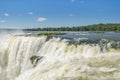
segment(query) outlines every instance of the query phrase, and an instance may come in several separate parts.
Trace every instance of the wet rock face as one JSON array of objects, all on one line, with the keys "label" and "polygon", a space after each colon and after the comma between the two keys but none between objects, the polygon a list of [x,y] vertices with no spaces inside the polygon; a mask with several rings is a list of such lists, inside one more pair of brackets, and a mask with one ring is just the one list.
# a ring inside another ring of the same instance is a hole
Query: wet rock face
[{"label": "wet rock face", "polygon": [[38,56],[34,55],[30,57],[30,60],[33,65],[34,68],[37,64],[38,62],[39,61],[44,57],[40,56]]}]

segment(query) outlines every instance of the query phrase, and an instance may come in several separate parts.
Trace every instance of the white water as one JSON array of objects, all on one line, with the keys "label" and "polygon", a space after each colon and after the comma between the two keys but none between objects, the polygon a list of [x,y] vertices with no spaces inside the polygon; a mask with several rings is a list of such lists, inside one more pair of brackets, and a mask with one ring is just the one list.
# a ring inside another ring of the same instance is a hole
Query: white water
[{"label": "white water", "polygon": [[[65,41],[67,40],[61,40],[58,38],[54,38],[47,41],[45,36],[38,37],[28,36],[1,36],[0,41],[0,80],[119,80],[120,78],[120,51],[102,52],[101,53],[100,48],[99,46],[81,45],[73,46],[75,45],[67,45],[69,44]],[[31,63],[30,58],[31,56],[35,56],[34,55],[38,56],[43,57],[36,65],[34,68],[34,65]]]}]

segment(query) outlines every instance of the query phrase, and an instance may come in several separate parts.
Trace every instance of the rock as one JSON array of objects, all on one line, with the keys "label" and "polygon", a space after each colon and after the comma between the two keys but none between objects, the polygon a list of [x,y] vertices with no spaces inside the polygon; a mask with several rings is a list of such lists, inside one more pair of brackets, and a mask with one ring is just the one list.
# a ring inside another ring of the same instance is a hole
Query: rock
[{"label": "rock", "polygon": [[34,55],[30,57],[30,60],[33,65],[34,68],[37,64],[38,62],[39,61],[44,57],[40,56],[38,56]]}]

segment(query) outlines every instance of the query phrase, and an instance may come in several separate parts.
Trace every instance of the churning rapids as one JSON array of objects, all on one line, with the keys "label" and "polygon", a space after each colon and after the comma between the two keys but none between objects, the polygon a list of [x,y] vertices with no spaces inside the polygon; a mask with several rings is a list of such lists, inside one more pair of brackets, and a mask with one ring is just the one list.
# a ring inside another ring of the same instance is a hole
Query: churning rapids
[{"label": "churning rapids", "polygon": [[8,35],[2,35],[4,36],[0,36],[0,80],[120,80],[120,50],[119,48],[115,49],[110,47],[111,46],[111,42],[107,42],[107,47],[106,49],[103,44],[102,48],[99,44],[92,45],[94,44],[81,44],[77,45],[71,44],[65,39],[56,38],[52,38],[48,40],[46,36],[26,36]]}]

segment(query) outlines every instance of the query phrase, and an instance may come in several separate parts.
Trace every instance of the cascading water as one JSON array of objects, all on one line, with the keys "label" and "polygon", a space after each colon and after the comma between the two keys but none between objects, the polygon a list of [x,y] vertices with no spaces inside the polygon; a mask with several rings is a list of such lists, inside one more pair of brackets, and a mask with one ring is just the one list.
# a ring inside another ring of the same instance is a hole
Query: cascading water
[{"label": "cascading water", "polygon": [[34,36],[2,36],[0,40],[0,80],[119,80],[120,78],[120,53],[119,49],[115,50],[110,48],[105,51],[101,51],[101,46],[97,44],[95,45],[84,44],[78,45],[69,44],[67,40],[65,39],[61,40],[60,38],[53,38],[47,41],[46,42],[47,37],[45,36],[38,36],[40,37]]},{"label": "cascading water", "polygon": [[17,76],[25,71],[26,71],[32,68],[33,67],[31,63],[29,58],[34,55],[36,55],[39,50],[44,43],[45,43],[46,37],[43,36],[39,37],[32,37],[16,36],[8,36],[6,42],[3,38],[3,40],[1,40],[0,48],[1,46],[0,55],[0,80],[15,80],[15,79]]}]

